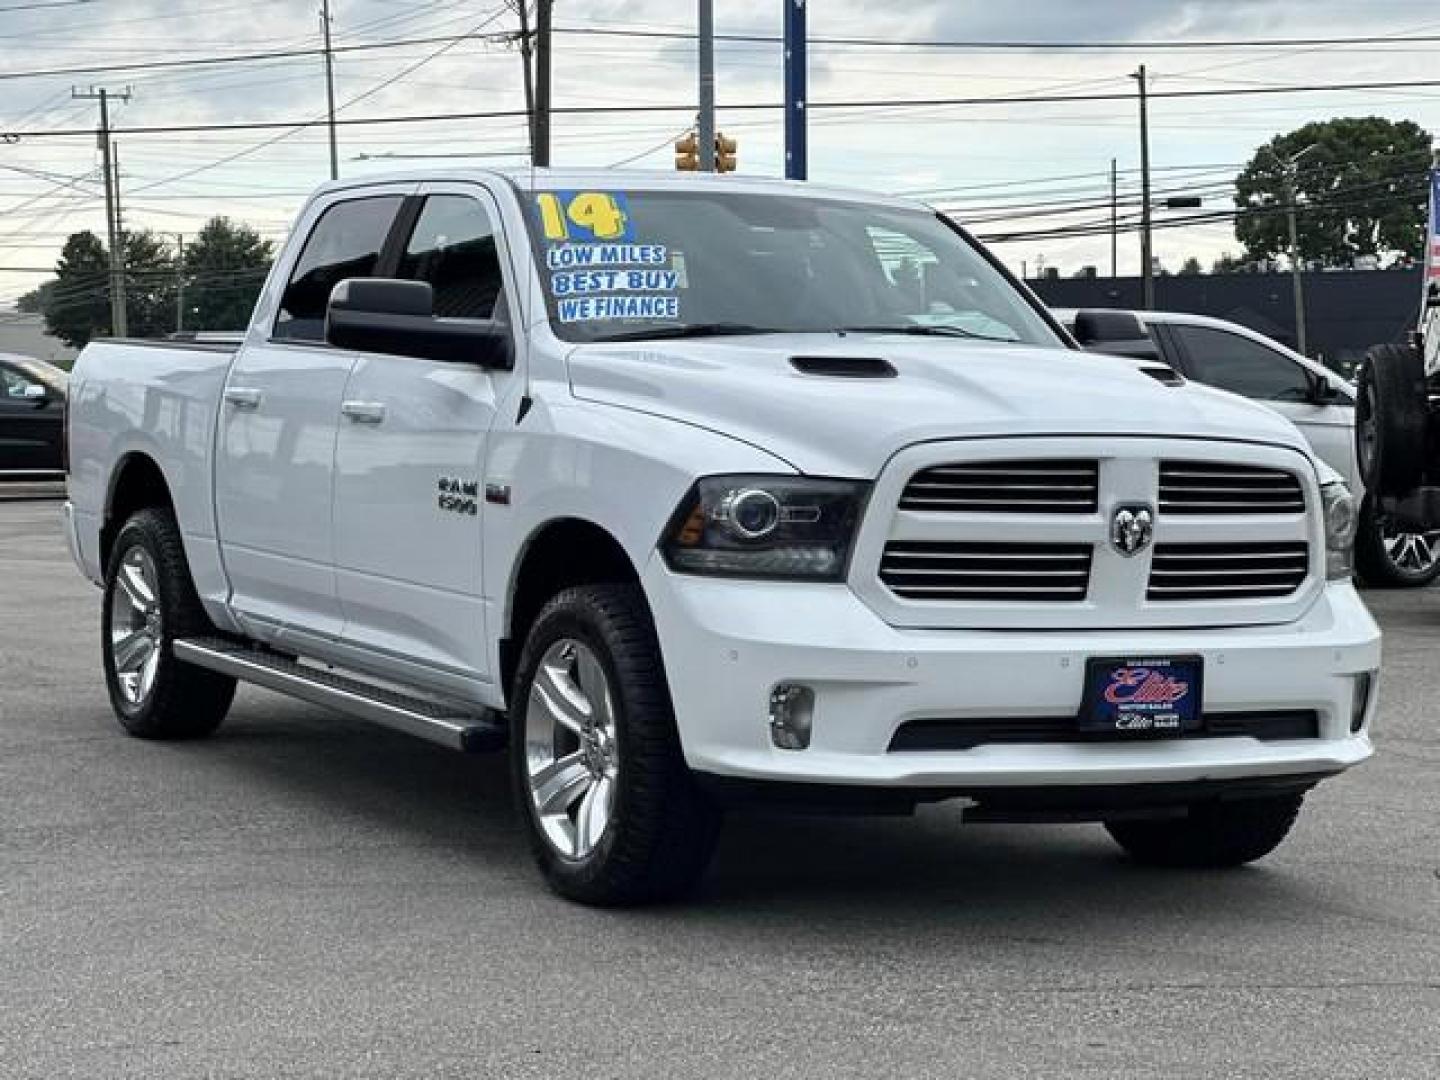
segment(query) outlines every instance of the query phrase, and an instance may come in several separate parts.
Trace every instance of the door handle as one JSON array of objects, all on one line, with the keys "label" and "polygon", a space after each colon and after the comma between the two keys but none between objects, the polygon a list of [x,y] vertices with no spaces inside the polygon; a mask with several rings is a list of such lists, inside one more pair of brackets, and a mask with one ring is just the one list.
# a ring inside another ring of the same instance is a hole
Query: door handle
[{"label": "door handle", "polygon": [[359,401],[343,401],[341,408],[341,413],[356,423],[377,424],[383,422],[386,412],[384,403]]},{"label": "door handle", "polygon": [[235,387],[227,387],[224,392],[224,399],[238,409],[251,410],[258,408],[263,396],[261,390]]}]

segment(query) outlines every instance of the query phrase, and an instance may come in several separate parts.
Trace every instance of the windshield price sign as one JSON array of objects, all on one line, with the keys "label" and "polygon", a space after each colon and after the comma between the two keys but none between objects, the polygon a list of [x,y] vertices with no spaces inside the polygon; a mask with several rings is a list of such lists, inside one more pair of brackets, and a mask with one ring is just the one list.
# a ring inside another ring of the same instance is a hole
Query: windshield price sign
[{"label": "windshield price sign", "polygon": [[536,198],[545,239],[551,242],[591,243],[600,242],[626,242],[634,237],[626,196],[622,193],[557,191],[538,194]]},{"label": "windshield price sign", "polygon": [[539,192],[535,197],[542,229],[546,242],[545,265],[550,274],[549,287],[561,323],[613,320],[674,320],[679,318],[679,291],[682,287],[681,273],[670,265],[669,253],[664,245],[637,242],[627,196],[623,193],[586,191]]}]

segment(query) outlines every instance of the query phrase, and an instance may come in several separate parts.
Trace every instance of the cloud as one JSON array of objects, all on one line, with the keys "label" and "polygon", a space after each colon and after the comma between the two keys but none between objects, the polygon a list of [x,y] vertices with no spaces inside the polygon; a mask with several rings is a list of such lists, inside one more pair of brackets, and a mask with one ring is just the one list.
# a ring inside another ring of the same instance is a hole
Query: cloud
[{"label": "cloud", "polygon": [[940,0],[929,5],[930,29],[938,37],[972,40],[1028,40],[1053,42],[1150,40],[1252,32],[1287,25],[1293,27],[1306,25],[1296,17],[1307,9],[1312,13],[1326,3],[1298,3],[1293,0],[1189,0],[1177,4],[1153,0],[1027,0],[1019,4],[996,3],[992,0]]}]

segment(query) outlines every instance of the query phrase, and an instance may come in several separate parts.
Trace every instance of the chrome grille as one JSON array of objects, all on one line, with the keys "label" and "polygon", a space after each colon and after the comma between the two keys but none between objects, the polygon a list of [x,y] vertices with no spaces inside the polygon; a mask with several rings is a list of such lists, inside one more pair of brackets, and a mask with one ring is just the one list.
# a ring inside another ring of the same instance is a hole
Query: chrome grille
[{"label": "chrome grille", "polygon": [[1080,602],[1087,596],[1093,548],[1085,544],[1034,544],[891,541],[884,550],[879,576],[892,593],[905,599],[954,602],[973,601],[998,602]]},{"label": "chrome grille", "polygon": [[1289,543],[1208,543],[1160,544],[1155,547],[1146,596],[1151,601],[1187,601],[1278,598],[1294,594],[1306,577],[1309,558],[1308,545],[1302,542]]},{"label": "chrome grille", "polygon": [[1291,514],[1303,512],[1306,506],[1298,477],[1282,470],[1208,462],[1185,462],[1167,461],[1160,464],[1159,510],[1163,514],[1220,515]]},{"label": "chrome grille", "polygon": [[1049,513],[1082,514],[1095,512],[1098,504],[1098,463],[1091,460],[1028,460],[1024,461],[990,461],[948,464],[928,468],[914,475],[904,489],[899,506],[900,510],[966,513]]}]

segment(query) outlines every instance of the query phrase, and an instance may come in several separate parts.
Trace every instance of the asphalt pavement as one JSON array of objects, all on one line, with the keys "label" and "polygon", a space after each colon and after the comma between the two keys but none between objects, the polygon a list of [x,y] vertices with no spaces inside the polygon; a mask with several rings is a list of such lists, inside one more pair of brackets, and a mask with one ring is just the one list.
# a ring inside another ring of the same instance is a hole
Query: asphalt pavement
[{"label": "asphalt pavement", "polygon": [[123,737],[106,704],[98,648],[99,595],[68,563],[55,501],[0,501],[0,1077],[706,1077],[900,1077],[1437,1078],[1440,1067],[1440,590],[1367,594],[1387,634],[1376,759],[1316,790],[1291,840],[1257,867],[1213,874],[1145,871],[1125,863],[1099,826],[960,826],[957,811],[940,805],[901,819],[733,817],[701,896],[685,905],[620,913],[580,909],[548,895],[528,862],[500,758],[469,758],[256,690],[242,690],[228,723],[206,743],[164,746]]}]

